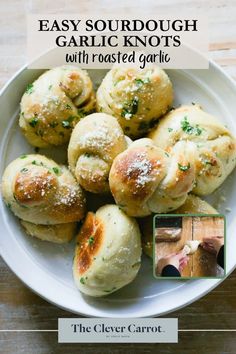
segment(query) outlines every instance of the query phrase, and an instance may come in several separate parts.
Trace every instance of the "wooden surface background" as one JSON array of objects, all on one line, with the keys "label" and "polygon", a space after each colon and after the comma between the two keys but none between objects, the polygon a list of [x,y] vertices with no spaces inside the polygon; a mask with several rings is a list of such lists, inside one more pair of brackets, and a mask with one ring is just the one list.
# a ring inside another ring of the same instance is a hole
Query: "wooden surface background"
[{"label": "wooden surface background", "polygon": [[[55,12],[79,12],[80,8],[92,8],[102,14],[101,6],[117,7],[131,4],[137,12],[138,6],[148,6],[157,5],[161,8],[177,15],[187,9],[190,13],[203,12],[209,16],[210,28],[210,49],[209,56],[222,66],[229,75],[236,79],[236,0],[141,0],[137,1],[125,0],[114,1],[110,0],[85,0],[59,0],[55,1],[37,0],[0,0],[0,87],[26,62],[26,11]],[[158,352],[166,354],[172,353],[189,354],[236,354],[236,332],[179,332],[179,344],[119,344],[115,345],[101,344],[92,344],[62,345],[57,343],[57,332],[51,332],[15,333],[0,332],[0,354],[9,354],[16,353],[33,354],[70,353],[103,354],[107,353],[120,354],[127,351],[131,354],[145,354]],[[36,329],[40,330],[57,329],[57,317],[71,317],[74,316],[48,303],[33,293],[21,283],[5,264],[3,260],[0,260],[0,330],[9,329]],[[167,317],[179,317],[179,329],[236,329],[236,271],[234,271],[224,282],[209,294],[185,308],[171,314]]]}]

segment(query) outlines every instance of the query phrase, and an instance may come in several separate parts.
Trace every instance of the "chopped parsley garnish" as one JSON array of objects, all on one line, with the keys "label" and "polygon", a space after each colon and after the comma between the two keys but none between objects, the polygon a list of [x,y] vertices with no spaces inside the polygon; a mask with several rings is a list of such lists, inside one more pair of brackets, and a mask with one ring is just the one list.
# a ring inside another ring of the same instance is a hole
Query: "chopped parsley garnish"
[{"label": "chopped parsley garnish", "polygon": [[63,128],[70,129],[71,127],[70,122],[71,124],[76,117],[75,116],[71,116],[66,120],[62,121],[62,124]]},{"label": "chopped parsley garnish", "polygon": [[37,164],[36,160],[33,160],[32,163],[33,165],[37,165]]},{"label": "chopped parsley garnish", "polygon": [[92,156],[91,154],[86,152],[84,155],[86,155],[84,156],[88,158]]},{"label": "chopped parsley garnish", "polygon": [[9,203],[8,202],[7,206],[10,210],[11,208],[11,204]]},{"label": "chopped parsley garnish", "polygon": [[69,121],[71,123],[72,121],[73,123],[73,121],[76,117],[75,116],[71,116],[66,120]]},{"label": "chopped parsley garnish", "polygon": [[50,127],[54,128],[59,125],[58,124],[57,122],[56,122],[51,122],[49,123]]},{"label": "chopped parsley garnish", "polygon": [[182,164],[178,163],[178,168],[182,171],[186,171],[190,169],[190,163],[189,161],[188,165],[180,165]]},{"label": "chopped parsley garnish", "polygon": [[123,81],[125,79],[122,77],[120,78],[115,82],[114,82],[113,86],[114,84],[114,88],[120,81]]},{"label": "chopped parsley garnish", "polygon": [[192,126],[187,119],[186,115],[183,120],[181,122],[181,127],[182,129],[186,134],[199,136],[199,134],[200,136],[203,130],[203,128],[200,128],[198,124],[196,126]]},{"label": "chopped parsley garnish", "polygon": [[143,79],[135,79],[135,82],[139,89],[140,88],[145,84],[147,84],[151,81],[150,80],[149,78],[145,78]]},{"label": "chopped parsley garnish", "polygon": [[22,168],[20,172],[24,172],[23,173],[28,171],[28,169],[27,168],[23,168],[23,170]]},{"label": "chopped parsley garnish", "polygon": [[33,93],[33,84],[28,84],[26,88],[26,89],[25,93],[29,94]]},{"label": "chopped parsley garnish", "polygon": [[33,127],[33,128],[37,125],[38,121],[38,119],[39,118],[35,117],[33,118],[29,121],[29,125]]},{"label": "chopped parsley garnish", "polygon": [[88,240],[88,243],[90,246],[94,244],[94,240],[95,241],[93,236],[90,236]]},{"label": "chopped parsley garnish", "polygon": [[25,154],[23,155],[22,156],[21,154],[20,159],[24,159],[28,156]]},{"label": "chopped parsley garnish", "polygon": [[207,165],[213,165],[211,161],[206,160],[203,162]]},{"label": "chopped parsley garnish", "polygon": [[55,174],[58,175],[60,174],[60,169],[56,167],[53,167],[52,169]]},{"label": "chopped parsley garnish", "polygon": [[62,127],[67,129],[71,128],[70,123],[70,122],[66,120],[67,121],[62,121]]},{"label": "chopped parsley garnish", "polygon": [[52,86],[53,85],[49,85],[48,90],[51,90]]},{"label": "chopped parsley garnish", "polygon": [[209,160],[205,159],[207,160],[204,160],[204,164],[207,165],[215,166],[217,163],[215,159],[215,161],[213,160],[214,161]]},{"label": "chopped parsley garnish", "polygon": [[65,109],[71,109],[71,106],[68,104],[66,104],[65,107]]},{"label": "chopped parsley garnish", "polygon": [[173,130],[174,129],[169,127],[168,130],[168,132],[172,132]]},{"label": "chopped parsley garnish", "polygon": [[83,277],[80,278],[80,283],[83,284],[85,284],[85,278]]},{"label": "chopped parsley garnish", "polygon": [[125,118],[130,118],[135,114],[136,114],[138,110],[139,98],[135,96],[130,102],[124,105],[121,114],[121,116]]}]

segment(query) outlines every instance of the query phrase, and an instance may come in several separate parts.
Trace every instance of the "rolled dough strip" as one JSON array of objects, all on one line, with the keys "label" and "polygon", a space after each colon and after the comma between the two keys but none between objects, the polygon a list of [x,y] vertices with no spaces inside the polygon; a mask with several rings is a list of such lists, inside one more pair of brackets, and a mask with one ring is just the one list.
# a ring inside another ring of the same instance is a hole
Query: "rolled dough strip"
[{"label": "rolled dough strip", "polygon": [[190,254],[191,249],[190,248],[188,245],[186,245],[183,247],[183,251],[186,255]]},{"label": "rolled dough strip", "polygon": [[183,250],[185,250],[185,253],[188,254],[192,254],[196,252],[200,243],[200,241],[196,240],[188,240],[185,245]]}]

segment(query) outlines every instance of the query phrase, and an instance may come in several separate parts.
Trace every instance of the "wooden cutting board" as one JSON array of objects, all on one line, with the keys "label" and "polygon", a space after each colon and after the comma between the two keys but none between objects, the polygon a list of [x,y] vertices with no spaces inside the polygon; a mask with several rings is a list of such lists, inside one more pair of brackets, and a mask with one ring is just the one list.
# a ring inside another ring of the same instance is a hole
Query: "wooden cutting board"
[{"label": "wooden cutting board", "polygon": [[[209,236],[224,236],[224,219],[221,217],[207,217],[201,218],[197,217],[193,217],[193,233],[194,239],[202,242],[202,238]],[[219,270],[217,264],[215,255],[210,253],[206,251],[200,246],[197,251],[192,255],[193,259],[193,272],[194,276],[201,277],[212,276],[216,276]]]}]

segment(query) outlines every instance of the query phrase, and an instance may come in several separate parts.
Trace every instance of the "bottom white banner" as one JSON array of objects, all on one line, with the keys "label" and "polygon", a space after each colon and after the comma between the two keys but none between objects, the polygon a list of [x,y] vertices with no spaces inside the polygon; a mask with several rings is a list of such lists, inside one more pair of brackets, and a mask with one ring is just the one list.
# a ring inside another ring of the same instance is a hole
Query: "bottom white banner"
[{"label": "bottom white banner", "polygon": [[92,318],[88,319],[82,318],[60,318],[58,321],[58,343],[86,343],[90,342],[97,343],[178,343],[178,319],[147,318],[134,319],[130,318],[123,319],[117,318],[110,319],[106,318]]}]

